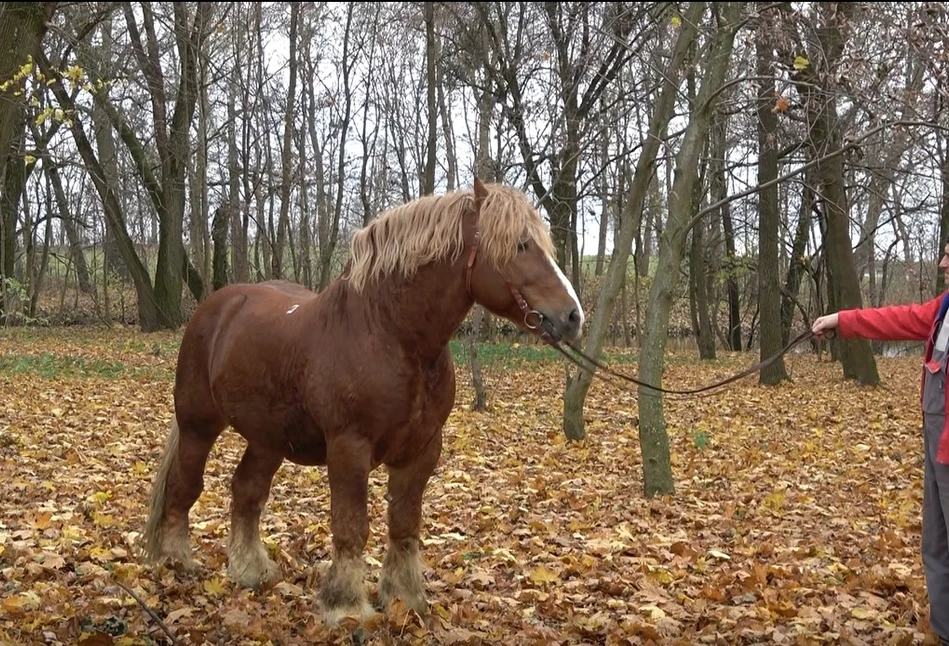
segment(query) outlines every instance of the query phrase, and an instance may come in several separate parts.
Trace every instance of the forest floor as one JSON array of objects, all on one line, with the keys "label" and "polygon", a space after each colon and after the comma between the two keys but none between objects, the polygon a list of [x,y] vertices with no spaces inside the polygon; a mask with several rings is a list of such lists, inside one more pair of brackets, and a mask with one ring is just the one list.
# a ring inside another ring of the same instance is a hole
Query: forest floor
[{"label": "forest floor", "polygon": [[[586,439],[565,443],[560,422],[564,364],[527,346],[509,347],[504,353],[484,356],[490,409],[474,413],[468,368],[459,360],[457,403],[446,425],[442,459],[426,493],[423,511],[425,578],[432,612],[421,618],[397,601],[379,612],[362,635],[365,644],[670,644],[803,643],[930,644],[927,599],[919,556],[922,456],[918,407],[919,357],[877,358],[883,385],[864,389],[842,379],[840,366],[808,353],[785,358],[793,382],[765,389],[751,376],[711,396],[664,401],[676,487],[674,495],[646,498],[643,491],[636,391],[594,381],[586,402]],[[192,511],[192,543],[201,568],[186,574],[173,564],[143,566],[137,558],[150,488],[172,415],[172,384],[178,333],[142,334],[131,328],[0,330],[0,644],[170,644],[147,610],[154,612],[182,644],[351,643],[345,626],[329,632],[321,623],[316,595],[331,553],[326,470],[283,463],[262,521],[264,539],[283,572],[278,580],[256,592],[236,587],[225,577],[230,479],[244,444],[233,432],[222,436],[208,462],[204,492]],[[708,384],[755,363],[757,355],[724,353],[706,363],[684,353],[669,356],[663,384],[681,389]],[[367,585],[373,595],[385,548],[385,472],[371,473]],[[615,365],[635,375],[635,356]]]}]

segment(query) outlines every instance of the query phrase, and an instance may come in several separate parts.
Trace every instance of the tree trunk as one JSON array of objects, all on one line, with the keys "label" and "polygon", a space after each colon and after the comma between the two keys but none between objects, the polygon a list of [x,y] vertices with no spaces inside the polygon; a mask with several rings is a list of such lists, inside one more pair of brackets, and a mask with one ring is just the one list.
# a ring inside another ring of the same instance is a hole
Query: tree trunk
[{"label": "tree trunk", "polygon": [[[228,177],[227,212],[230,219],[228,224],[231,235],[230,251],[231,255],[232,279],[235,283],[242,283],[249,280],[247,229],[242,226],[241,217],[240,190],[242,177],[237,139],[237,95],[242,84],[241,73],[244,50],[239,39],[235,47],[235,58],[234,67],[228,75],[227,88],[227,122],[226,126]],[[245,109],[244,128],[247,121]],[[245,193],[244,200],[249,199]]]},{"label": "tree trunk", "polygon": [[212,225],[213,256],[212,263],[212,290],[216,291],[224,287],[227,283],[227,233],[229,220],[231,219],[228,205],[224,204],[215,209]]},{"label": "tree trunk", "polygon": [[[738,264],[733,223],[729,203],[721,205],[715,219],[720,220],[725,252],[724,261],[720,263],[724,267],[728,314],[728,322],[725,336],[729,351],[741,351],[743,346],[741,332],[740,293],[737,277]],[[726,131],[726,116],[717,112],[713,117],[710,133],[712,157],[713,161],[710,182],[711,201],[716,204],[727,196],[725,161],[727,152]]]},{"label": "tree trunk", "polygon": [[437,130],[438,116],[436,100],[436,48],[434,24],[434,2],[423,2],[426,40],[426,55],[427,119],[426,161],[421,188],[421,195],[429,195],[435,191],[435,176],[437,145]]},{"label": "tree trunk", "polygon": [[191,197],[190,202],[191,213],[190,222],[191,244],[193,264],[192,268],[199,277],[202,286],[210,281],[211,253],[210,249],[208,185],[208,138],[210,106],[208,101],[207,80],[208,57],[202,56],[199,64],[197,89],[198,93],[197,106],[198,117],[196,129],[197,137],[196,155],[190,180]]},{"label": "tree trunk", "polygon": [[289,82],[281,154],[281,167],[280,206],[275,246],[271,260],[272,277],[278,279],[284,278],[283,260],[290,226],[289,219],[290,196],[292,189],[292,136],[295,119],[295,100],[297,76],[297,36],[301,3],[293,2],[290,7],[289,62]]},{"label": "tree trunk", "polygon": [[[846,192],[843,156],[838,155],[817,164],[816,171],[821,183],[827,228],[826,251],[828,274],[828,304],[835,310],[862,307],[862,297],[854,260],[849,228],[849,206]],[[814,65],[802,71],[799,89],[808,100],[811,140],[818,156],[840,148],[841,136],[838,126],[836,94],[828,85],[832,82],[830,77],[845,46],[845,37],[841,26],[842,18],[846,21],[848,30],[853,28],[853,14],[860,9],[849,3],[820,3],[824,21],[820,32],[820,50],[825,62],[819,73],[812,72]],[[879,384],[879,377],[870,341],[866,339],[837,340],[845,377],[866,385]],[[810,56],[812,61],[819,60],[817,56]]]},{"label": "tree trunk", "polygon": [[[705,233],[707,225],[703,222],[699,222],[693,227],[689,258],[690,299],[692,304],[695,330],[700,360],[716,360],[716,338],[711,323],[709,293],[709,279],[706,271],[708,250]],[[700,198],[701,180],[696,180],[696,198]],[[701,207],[700,202],[696,201],[694,207],[696,211]]]},{"label": "tree trunk", "polygon": [[[18,76],[18,72],[27,61],[28,57],[40,47],[48,25],[60,3],[56,2],[0,2],[0,40],[2,52],[0,59],[0,82],[5,83]],[[5,168],[8,161],[7,152],[10,148],[11,142],[21,128],[18,124],[18,114],[25,100],[23,95],[18,96],[14,95],[23,84],[19,82],[12,82],[10,86],[0,92],[0,180],[4,177]]]},{"label": "tree trunk", "polygon": [[[23,145],[27,115],[25,109],[18,106],[17,111],[7,111],[8,117],[16,119],[17,123],[12,126],[13,136],[7,139],[8,150],[0,151],[0,156],[6,160],[2,194],[0,194],[0,245],[0,291],[6,292],[5,278],[14,278],[17,243],[16,233],[20,201],[25,188],[26,178],[25,163],[23,155]],[[13,309],[12,304],[8,302],[0,302],[0,310],[7,312]]]},{"label": "tree trunk", "polygon": [[11,304],[7,303],[6,278],[13,278],[16,241],[17,209],[25,180],[24,161],[20,150],[25,126],[25,98],[22,92],[24,78],[30,75],[30,67],[27,62],[30,55],[39,50],[48,25],[60,2],[5,2],[0,4],[0,39],[3,54],[0,58],[0,82],[9,83],[0,93],[0,184],[3,188],[3,194],[0,198],[0,297],[0,312],[11,310]]},{"label": "tree trunk", "polygon": [[[782,348],[781,303],[779,272],[779,237],[780,215],[778,199],[778,188],[776,184],[760,191],[758,196],[759,232],[758,291],[761,333],[760,346],[760,357],[762,361],[780,352]],[[777,179],[778,175],[777,129],[778,123],[776,114],[773,110],[776,92],[773,69],[773,35],[770,26],[771,18],[764,18],[758,23],[756,39],[756,74],[758,78],[757,116],[758,154],[757,182],[759,186]],[[790,380],[782,356],[759,372],[759,384],[773,385]],[[757,2],[758,11],[762,11],[764,3]]]},{"label": "tree trunk", "polygon": [[[639,228],[639,222],[658,151],[661,133],[672,117],[682,68],[691,41],[695,38],[698,24],[704,11],[705,3],[690,3],[665,74],[661,93],[650,119],[649,129],[641,150],[627,200],[621,214],[620,226],[614,244],[614,249],[586,335],[585,354],[592,357],[598,357],[609,328],[616,297],[621,290],[633,239]],[[563,430],[569,441],[585,438],[583,407],[592,378],[586,371],[581,371],[568,381],[563,404]]]},{"label": "tree trunk", "polygon": [[606,171],[609,165],[609,147],[610,139],[605,123],[598,133],[600,144],[600,162],[602,169],[599,183],[601,209],[600,213],[597,244],[597,250],[594,273],[594,277],[599,277],[603,274],[606,256],[606,242],[609,225],[612,220],[612,211],[609,193],[609,183]]},{"label": "tree trunk", "polygon": [[76,268],[77,284],[81,292],[90,295],[95,293],[91,282],[87,264],[82,248],[79,234],[72,216],[69,211],[69,204],[57,166],[48,159],[44,165],[54,195],[58,213],[67,237],[69,248],[70,257]]},{"label": "tree trunk", "polygon": [[39,266],[30,272],[30,300],[28,313],[31,318],[35,318],[37,314],[38,300],[42,290],[45,276],[46,278],[50,249],[52,242],[52,207],[49,188],[47,185],[46,196],[46,200],[45,231]]},{"label": "tree trunk", "polygon": [[[946,244],[949,244],[949,144],[949,140],[937,131],[937,140],[946,146],[940,145],[941,159],[940,177],[942,190],[939,223],[939,238],[936,242],[936,247],[935,251],[936,257],[941,257]],[[947,288],[943,271],[936,271],[936,294],[941,293]]]},{"label": "tree trunk", "polygon": [[[647,383],[661,385],[669,315],[676,286],[689,222],[693,183],[696,176],[695,170],[715,105],[728,70],[743,2],[716,3],[720,8],[719,24],[706,57],[707,67],[696,103],[697,107],[691,114],[676,160],[676,171],[669,202],[669,216],[662,234],[656,276],[651,286],[645,321],[639,369],[640,378]],[[643,459],[644,489],[646,496],[674,493],[669,444],[661,397],[657,393],[641,387],[639,391],[640,437]]]},{"label": "tree trunk", "polygon": [[[707,224],[703,221],[698,221],[692,229],[689,253],[689,293],[690,307],[700,360],[715,360],[715,338],[710,324],[706,264],[705,232]],[[704,179],[712,163],[710,159],[700,173],[697,167],[692,189],[692,212],[698,212],[701,208],[704,191]],[[693,68],[687,76],[690,110],[695,110],[695,77]],[[694,42],[693,49],[689,57],[694,59]],[[705,145],[708,146],[708,137]]]},{"label": "tree trunk", "polygon": [[803,277],[809,266],[809,260],[804,255],[807,247],[808,235],[811,229],[813,201],[813,192],[810,187],[808,177],[804,176],[801,206],[797,226],[792,244],[792,249],[781,302],[781,319],[782,347],[790,341],[790,332],[794,314],[794,308]]},{"label": "tree trunk", "polygon": [[[478,146],[476,152],[476,162],[475,175],[485,182],[491,182],[496,180],[495,174],[492,169],[490,150],[490,134],[491,118],[496,102],[495,96],[488,88],[480,93],[478,105]],[[485,309],[480,305],[476,303],[472,319],[472,327],[468,339],[468,348],[473,387],[475,395],[472,405],[472,410],[484,410],[487,406],[487,396],[483,378],[479,356],[479,346],[481,339],[485,316]],[[485,45],[485,57],[490,65],[490,52]]]},{"label": "tree trunk", "polygon": [[435,43],[436,51],[436,78],[437,98],[443,133],[445,148],[445,153],[447,169],[446,186],[446,191],[453,191],[457,189],[458,183],[458,164],[454,141],[454,133],[446,99],[446,91],[444,77],[444,65],[441,61],[441,44],[436,39]]}]

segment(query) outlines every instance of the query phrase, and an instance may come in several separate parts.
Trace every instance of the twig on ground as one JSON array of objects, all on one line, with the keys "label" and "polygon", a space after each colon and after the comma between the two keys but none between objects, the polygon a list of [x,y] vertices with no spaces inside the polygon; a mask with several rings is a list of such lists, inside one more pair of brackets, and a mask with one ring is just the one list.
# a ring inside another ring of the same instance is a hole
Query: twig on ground
[{"label": "twig on ground", "polygon": [[171,641],[172,644],[177,646],[179,643],[168,627],[148,605],[132,590],[120,581],[114,579],[115,583],[129,594],[145,611],[158,625]]}]

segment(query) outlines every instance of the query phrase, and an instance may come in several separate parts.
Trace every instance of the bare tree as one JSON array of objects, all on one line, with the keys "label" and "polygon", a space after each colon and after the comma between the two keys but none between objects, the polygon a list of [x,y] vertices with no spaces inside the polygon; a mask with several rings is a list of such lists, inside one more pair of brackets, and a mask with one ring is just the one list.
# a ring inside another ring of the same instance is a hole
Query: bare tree
[{"label": "bare tree", "polygon": [[[672,301],[672,294],[679,277],[678,269],[684,250],[685,239],[691,219],[692,185],[696,177],[695,171],[715,107],[728,71],[735,37],[741,25],[740,19],[745,2],[714,3],[712,9],[718,24],[706,54],[701,57],[707,64],[700,89],[676,158],[676,174],[669,202],[669,216],[662,234],[656,274],[650,289],[645,321],[639,374],[643,381],[654,384],[661,383],[669,313]],[[675,491],[661,397],[641,386],[639,393],[640,439],[643,456],[644,489],[647,496]]]}]

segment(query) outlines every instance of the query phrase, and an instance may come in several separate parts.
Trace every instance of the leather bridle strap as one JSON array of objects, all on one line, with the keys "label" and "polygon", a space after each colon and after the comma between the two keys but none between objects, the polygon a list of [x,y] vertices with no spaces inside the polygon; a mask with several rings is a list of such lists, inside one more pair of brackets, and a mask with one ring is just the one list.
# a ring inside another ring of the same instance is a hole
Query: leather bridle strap
[{"label": "leather bridle strap", "polygon": [[[556,343],[547,330],[542,328],[543,316],[540,312],[531,308],[511,280],[502,272],[506,286],[513,297],[520,310],[524,313],[524,325],[533,330],[540,328],[540,338],[550,344]],[[466,265],[466,289],[469,296],[474,299],[471,289],[471,279],[480,245],[481,231],[476,227],[472,247]],[[532,324],[530,320],[531,314],[537,318],[536,323]]]},{"label": "leather bridle strap", "polygon": [[[524,322],[525,326],[532,330],[540,329],[540,338],[549,344],[555,345],[556,341],[551,336],[546,328],[542,327],[544,316],[538,310],[531,309],[523,297],[511,281],[505,278],[505,283],[508,289],[514,298],[516,303],[524,314]],[[535,315],[537,319],[536,324],[532,325],[529,320],[531,315]]]}]

